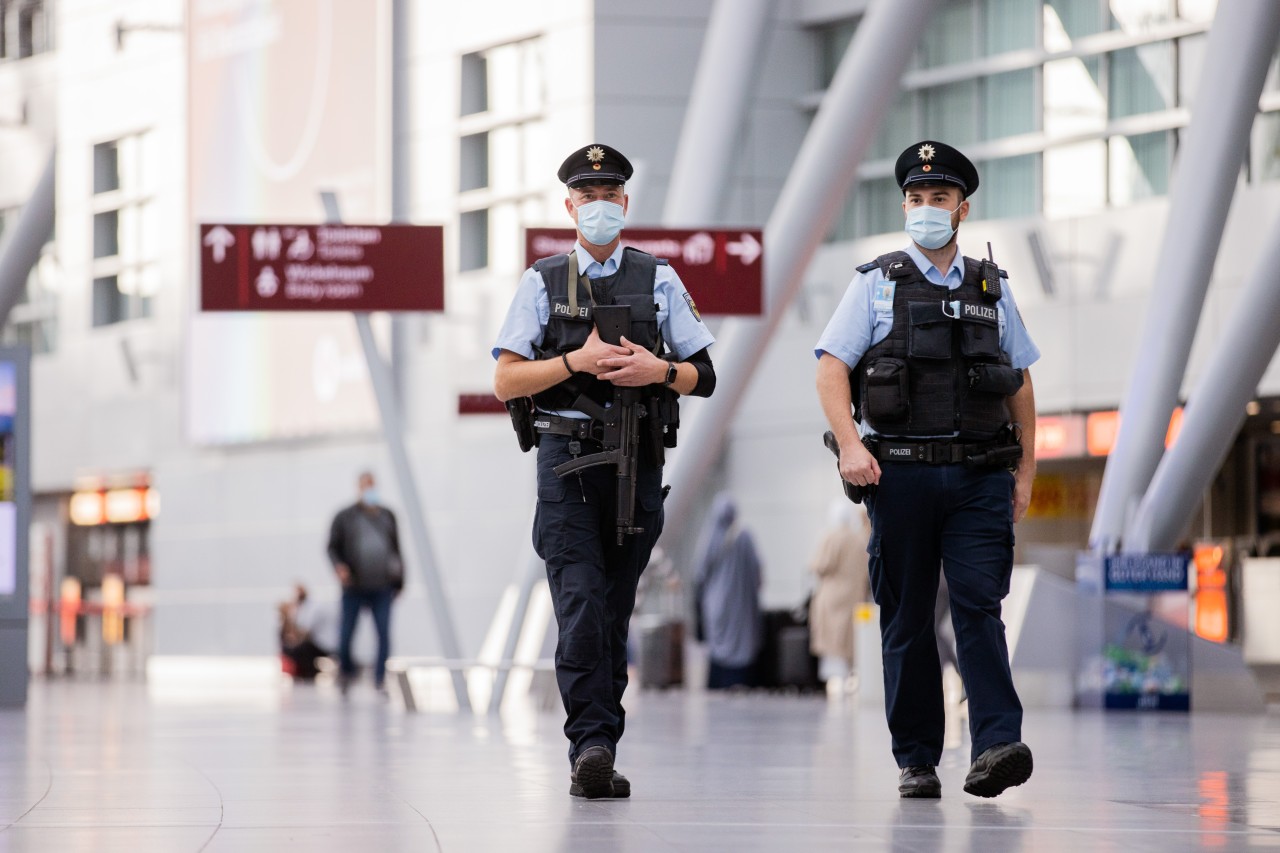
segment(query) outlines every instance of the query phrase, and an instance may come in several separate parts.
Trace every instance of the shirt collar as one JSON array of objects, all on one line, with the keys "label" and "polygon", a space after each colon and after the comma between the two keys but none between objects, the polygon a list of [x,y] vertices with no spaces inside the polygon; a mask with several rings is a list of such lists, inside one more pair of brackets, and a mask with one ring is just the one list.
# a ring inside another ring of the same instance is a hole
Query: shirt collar
[{"label": "shirt collar", "polygon": [[[576,255],[579,275],[583,275],[591,264],[597,263],[587,250],[579,241],[576,245]],[[611,255],[604,262],[602,275],[610,275],[619,268],[624,247],[621,241]]]},{"label": "shirt collar", "polygon": [[955,257],[945,274],[936,268],[932,262],[913,243],[908,245],[905,251],[928,280],[936,284],[943,284],[954,275],[959,281],[963,281],[964,273],[963,256],[957,244]]}]

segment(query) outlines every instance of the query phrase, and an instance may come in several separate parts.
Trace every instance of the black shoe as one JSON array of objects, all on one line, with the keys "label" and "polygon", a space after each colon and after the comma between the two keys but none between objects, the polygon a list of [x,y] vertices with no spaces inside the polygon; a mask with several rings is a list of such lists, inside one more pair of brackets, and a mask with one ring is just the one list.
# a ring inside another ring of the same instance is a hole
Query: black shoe
[{"label": "black shoe", "polygon": [[[613,789],[612,798],[629,798],[631,791],[629,780],[624,776],[616,771],[613,772],[612,781]],[[571,779],[570,796],[581,797],[585,796],[584,789],[578,782]]]},{"label": "black shoe", "polygon": [[901,769],[899,790],[901,798],[941,798],[941,783],[933,766],[909,766]]},{"label": "black shoe", "polygon": [[613,797],[615,793],[613,782],[613,755],[606,747],[597,745],[589,747],[579,754],[575,761],[571,775],[571,795],[575,785],[581,790],[580,796],[590,799]]},{"label": "black shoe", "polygon": [[1023,784],[1030,778],[1033,768],[1032,753],[1024,743],[1016,742],[996,745],[983,752],[973,763],[964,784],[964,790],[970,794],[982,797],[996,797],[1008,788]]}]

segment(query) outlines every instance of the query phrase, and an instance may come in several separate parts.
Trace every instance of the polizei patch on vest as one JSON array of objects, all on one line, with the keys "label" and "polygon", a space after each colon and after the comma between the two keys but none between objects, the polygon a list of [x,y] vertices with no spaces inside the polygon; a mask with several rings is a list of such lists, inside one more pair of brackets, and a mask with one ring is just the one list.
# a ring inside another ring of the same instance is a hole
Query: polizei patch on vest
[{"label": "polizei patch on vest", "polygon": [[996,323],[998,319],[997,308],[993,305],[987,305],[976,303],[965,302],[961,304],[961,315],[962,319],[983,321],[991,323]]},{"label": "polizei patch on vest", "polygon": [[578,306],[576,316],[570,306],[566,303],[556,302],[552,304],[552,315],[568,319],[587,320],[590,316],[590,307],[586,305],[582,305]]}]

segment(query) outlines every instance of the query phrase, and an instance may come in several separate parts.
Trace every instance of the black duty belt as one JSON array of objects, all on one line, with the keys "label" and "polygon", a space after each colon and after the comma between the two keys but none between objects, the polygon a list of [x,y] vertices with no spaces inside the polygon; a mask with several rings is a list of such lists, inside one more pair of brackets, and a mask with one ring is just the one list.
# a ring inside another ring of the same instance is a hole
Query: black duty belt
[{"label": "black duty belt", "polygon": [[600,428],[596,422],[588,418],[571,418],[540,412],[534,412],[532,419],[534,429],[539,433],[561,435],[581,440],[599,439]]},{"label": "black duty belt", "polygon": [[1022,456],[1021,444],[1006,444],[994,441],[974,443],[964,443],[952,441],[899,441],[867,436],[863,441],[870,452],[880,461],[934,464],[964,464],[977,467],[988,466],[1002,467],[1014,465]]}]

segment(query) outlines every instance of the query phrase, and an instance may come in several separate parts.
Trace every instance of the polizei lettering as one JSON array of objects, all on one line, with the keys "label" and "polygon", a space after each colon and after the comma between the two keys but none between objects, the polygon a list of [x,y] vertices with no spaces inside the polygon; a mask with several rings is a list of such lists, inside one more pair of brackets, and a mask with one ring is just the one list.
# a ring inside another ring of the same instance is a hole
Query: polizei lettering
[{"label": "polizei lettering", "polygon": [[892,448],[893,447],[887,449],[890,456],[901,456],[910,457],[913,451],[909,448]]},{"label": "polizei lettering", "polygon": [[560,303],[553,303],[552,309],[553,315],[574,319],[579,319],[584,320],[589,318],[589,307],[584,305],[578,307],[576,316],[573,312],[568,304]]},{"label": "polizei lettering", "polygon": [[998,318],[996,306],[965,302],[962,305],[962,318],[967,319],[971,319],[982,320],[990,322],[996,322]]}]

